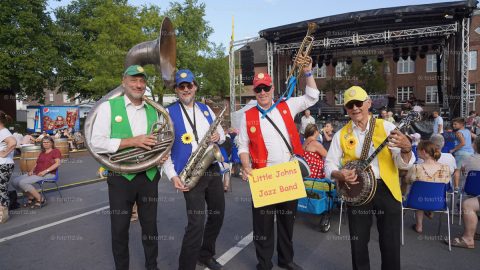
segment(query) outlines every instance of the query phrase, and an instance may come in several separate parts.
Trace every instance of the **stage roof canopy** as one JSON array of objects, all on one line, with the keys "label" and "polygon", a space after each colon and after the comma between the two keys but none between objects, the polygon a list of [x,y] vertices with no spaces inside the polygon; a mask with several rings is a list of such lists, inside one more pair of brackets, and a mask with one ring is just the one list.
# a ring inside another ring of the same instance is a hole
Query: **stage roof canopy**
[{"label": "stage roof canopy", "polygon": [[269,41],[278,43],[287,43],[298,42],[302,40],[306,34],[308,22],[315,22],[319,27],[314,35],[316,40],[326,38],[335,38],[357,34],[361,35],[364,34],[405,29],[421,28],[431,26],[452,24],[470,16],[477,4],[476,0],[449,2],[431,4],[404,6],[353,12],[319,18],[299,22],[266,29],[260,31],[259,35]]}]

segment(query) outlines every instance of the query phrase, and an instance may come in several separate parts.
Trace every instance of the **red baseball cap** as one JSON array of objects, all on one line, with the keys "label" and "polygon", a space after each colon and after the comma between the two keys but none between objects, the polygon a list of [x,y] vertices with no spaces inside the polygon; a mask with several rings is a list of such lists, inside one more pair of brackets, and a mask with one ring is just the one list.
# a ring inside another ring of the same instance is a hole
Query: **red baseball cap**
[{"label": "red baseball cap", "polygon": [[272,86],[272,79],[268,73],[259,73],[257,74],[256,74],[253,80],[253,87],[255,88],[260,85]]}]

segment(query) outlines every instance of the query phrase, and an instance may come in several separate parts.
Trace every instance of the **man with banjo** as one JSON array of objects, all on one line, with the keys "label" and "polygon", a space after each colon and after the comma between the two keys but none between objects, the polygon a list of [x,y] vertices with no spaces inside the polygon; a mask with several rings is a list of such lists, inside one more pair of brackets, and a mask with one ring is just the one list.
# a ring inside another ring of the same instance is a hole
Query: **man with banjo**
[{"label": "man with banjo", "polygon": [[[383,270],[400,270],[401,203],[402,199],[398,174],[398,169],[409,169],[413,164],[415,159],[411,151],[411,141],[397,129],[395,125],[382,119],[374,119],[369,112],[372,102],[365,90],[357,86],[353,86],[344,92],[344,106],[351,120],[338,132],[334,136],[326,158],[326,176],[337,181],[340,193],[349,205],[348,211],[352,264],[354,270],[361,270],[370,269],[368,246],[373,215],[376,216]],[[366,185],[368,192],[361,188]],[[355,197],[348,196],[355,193]]]}]

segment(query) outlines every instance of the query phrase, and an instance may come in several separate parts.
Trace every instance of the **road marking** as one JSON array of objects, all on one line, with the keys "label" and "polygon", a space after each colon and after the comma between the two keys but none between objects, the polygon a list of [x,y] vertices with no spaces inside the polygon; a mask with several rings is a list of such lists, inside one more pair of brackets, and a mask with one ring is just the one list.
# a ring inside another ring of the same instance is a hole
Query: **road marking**
[{"label": "road marking", "polygon": [[48,224],[31,229],[26,231],[9,236],[0,239],[0,243],[16,238],[36,232],[51,227],[67,222],[83,217],[89,215],[96,213],[103,210],[111,208],[108,206],[106,206],[87,212],[71,217],[64,219]]},{"label": "road marking", "polygon": [[[243,238],[234,246],[227,251],[216,260],[221,264],[224,265],[234,257],[241,251],[250,244],[253,240],[253,231]],[[205,270],[209,270],[209,268],[205,268]]]}]

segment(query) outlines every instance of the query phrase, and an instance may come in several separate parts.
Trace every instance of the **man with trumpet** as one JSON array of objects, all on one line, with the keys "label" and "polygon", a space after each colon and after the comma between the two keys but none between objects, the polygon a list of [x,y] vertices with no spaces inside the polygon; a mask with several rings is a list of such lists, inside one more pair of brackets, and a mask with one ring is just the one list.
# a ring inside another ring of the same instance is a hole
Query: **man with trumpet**
[{"label": "man with trumpet", "polygon": [[[163,167],[168,178],[177,190],[182,191],[186,202],[188,224],[186,228],[179,259],[179,270],[194,270],[197,262],[213,270],[222,269],[222,265],[215,260],[215,243],[223,223],[225,204],[223,184],[218,165],[213,163],[200,178],[197,185],[190,189],[183,182],[179,176],[188,164],[189,157],[194,153],[205,136],[210,136],[210,143],[222,143],[226,140],[222,127],[218,125],[216,131],[209,135],[207,131],[216,118],[213,112],[207,105],[195,101],[195,96],[198,89],[198,85],[192,72],[186,68],[177,72],[175,78],[175,91],[179,100],[167,108],[172,119],[175,131],[175,139],[172,149],[171,157],[166,161]],[[205,226],[205,216],[207,216],[207,221]],[[204,208],[207,202],[207,209]]]},{"label": "man with trumpet", "polygon": [[[142,242],[144,249],[146,269],[157,269],[158,244],[157,221],[158,184],[161,175],[156,166],[135,174],[122,174],[114,172],[109,173],[107,179],[109,194],[112,246],[116,270],[129,269],[129,251],[128,247],[130,219],[133,205],[137,203],[140,223],[142,228]],[[124,72],[122,82],[124,90],[124,95],[113,98],[99,105],[97,116],[93,125],[91,144],[92,151],[100,154],[115,153],[120,150],[133,147],[142,148],[149,150],[157,143],[156,136],[147,133],[150,128],[158,119],[157,111],[143,100],[146,88],[146,74],[142,66],[136,65],[131,65]],[[163,158],[158,166],[162,165],[167,158]]]},{"label": "man with trumpet", "polygon": [[[303,66],[302,70],[306,78],[306,90],[303,96],[293,98],[280,102],[276,108],[267,112],[265,118],[261,117],[262,113],[268,110],[273,104],[273,97],[274,87],[270,75],[266,73],[259,73],[255,75],[253,82],[254,91],[257,102],[257,106],[246,111],[241,120],[239,139],[239,153],[243,169],[241,177],[245,180],[251,175],[252,169],[256,169],[291,161],[291,148],[295,154],[304,155],[298,131],[293,119],[296,114],[314,105],[319,100],[319,93],[312,72],[312,61],[310,57],[298,56],[296,65]],[[257,270],[267,270],[272,269],[273,265],[271,261],[273,255],[275,239],[274,232],[274,219],[277,218],[277,238],[278,266],[285,269],[296,270],[302,268],[292,261],[294,255],[292,238],[298,200],[294,200],[257,208],[252,207],[253,223],[253,236],[258,263]],[[278,131],[273,127],[273,123],[277,125]],[[269,122],[268,116],[274,123]],[[288,139],[289,146],[286,145]]]}]

